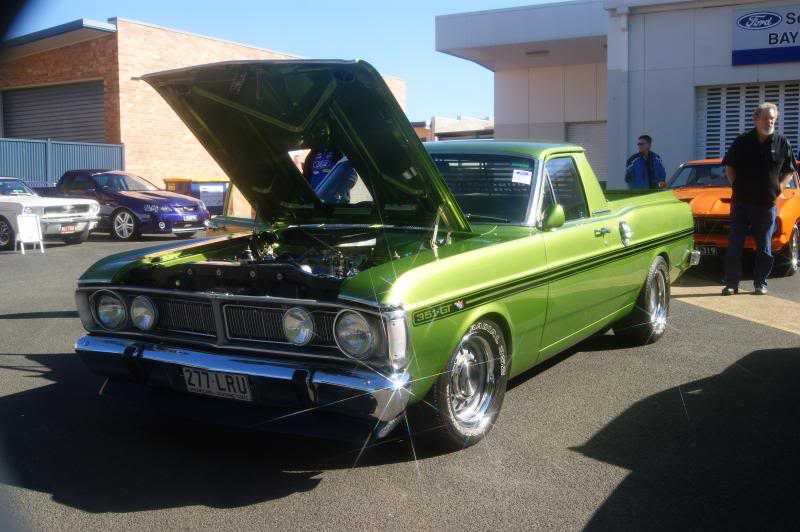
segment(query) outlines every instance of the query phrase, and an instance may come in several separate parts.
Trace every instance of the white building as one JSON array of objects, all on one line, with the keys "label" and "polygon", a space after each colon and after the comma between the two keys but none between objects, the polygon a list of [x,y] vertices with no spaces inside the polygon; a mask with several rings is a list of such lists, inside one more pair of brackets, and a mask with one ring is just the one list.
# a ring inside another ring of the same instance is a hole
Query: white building
[{"label": "white building", "polygon": [[796,147],[800,142],[800,2],[745,2],[738,0],[695,0],[664,2],[649,0],[606,0],[558,3],[442,16],[436,18],[436,50],[476,62],[495,72],[495,130],[497,138],[542,138],[583,144],[599,178],[607,180],[609,189],[624,187],[624,161],[636,151],[635,142],[640,133],[653,136],[653,149],[663,157],[669,175],[684,160],[721,156],[736,134],[751,127],[750,114],[760,100],[772,101],[780,106],[779,128]]}]

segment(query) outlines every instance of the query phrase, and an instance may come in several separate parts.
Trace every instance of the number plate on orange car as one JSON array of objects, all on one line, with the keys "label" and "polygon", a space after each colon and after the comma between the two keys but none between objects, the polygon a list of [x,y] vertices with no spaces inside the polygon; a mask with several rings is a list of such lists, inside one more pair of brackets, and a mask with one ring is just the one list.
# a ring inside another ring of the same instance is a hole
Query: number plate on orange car
[{"label": "number plate on orange car", "polygon": [[194,393],[244,401],[252,401],[252,397],[248,380],[246,376],[241,375],[207,371],[195,368],[183,367],[182,370],[187,390]]},{"label": "number plate on orange car", "polygon": [[717,255],[717,248],[713,246],[697,246],[696,248],[700,253],[702,255]]}]

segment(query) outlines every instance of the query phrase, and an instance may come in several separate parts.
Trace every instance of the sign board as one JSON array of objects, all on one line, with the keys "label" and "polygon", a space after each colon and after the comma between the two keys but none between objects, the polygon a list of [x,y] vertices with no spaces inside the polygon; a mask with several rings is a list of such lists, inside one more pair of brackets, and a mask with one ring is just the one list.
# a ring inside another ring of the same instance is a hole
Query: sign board
[{"label": "sign board", "polygon": [[768,7],[763,6],[734,10],[733,15],[732,65],[743,65],[800,61],[800,4]]},{"label": "sign board", "polygon": [[43,254],[44,251],[42,240],[41,226],[38,215],[17,215],[16,219],[17,223],[16,241],[16,245],[20,247],[24,255],[25,252],[24,243],[38,243]]}]

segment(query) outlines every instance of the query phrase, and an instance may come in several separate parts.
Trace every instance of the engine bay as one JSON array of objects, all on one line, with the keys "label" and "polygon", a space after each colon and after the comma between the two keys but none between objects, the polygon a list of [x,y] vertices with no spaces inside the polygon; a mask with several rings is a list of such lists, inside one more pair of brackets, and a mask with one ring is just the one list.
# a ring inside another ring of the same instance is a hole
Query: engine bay
[{"label": "engine bay", "polygon": [[[389,246],[383,231],[369,228],[354,228],[312,231],[304,228],[291,227],[278,232],[265,231],[238,239],[238,245],[230,248],[229,256],[216,256],[213,260],[191,261],[172,266],[158,265],[135,268],[129,273],[128,282],[137,285],[188,291],[325,300],[335,300],[344,281],[371,267],[401,256]],[[406,235],[400,247],[407,249],[420,247],[419,233]]]}]

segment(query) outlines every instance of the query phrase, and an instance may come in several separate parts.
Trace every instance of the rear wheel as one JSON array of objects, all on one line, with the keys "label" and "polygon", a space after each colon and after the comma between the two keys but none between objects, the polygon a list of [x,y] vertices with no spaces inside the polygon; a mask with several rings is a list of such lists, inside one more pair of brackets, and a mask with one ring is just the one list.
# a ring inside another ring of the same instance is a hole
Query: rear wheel
[{"label": "rear wheel", "polygon": [[499,326],[490,320],[482,319],[472,325],[462,338],[451,356],[443,373],[438,376],[431,390],[424,400],[416,405],[411,414],[411,429],[417,434],[422,433],[431,444],[446,450],[457,450],[476,444],[490,431],[498,416],[503,402],[508,376],[508,358],[505,339]]},{"label": "rear wheel", "polygon": [[666,260],[659,255],[652,263],[647,277],[631,313],[613,326],[614,334],[636,345],[642,345],[655,342],[662,337],[666,329],[670,300],[670,293],[669,270]]},{"label": "rear wheel", "polygon": [[0,250],[4,250],[13,248],[15,241],[15,233],[9,222],[4,218],[0,216]]},{"label": "rear wheel", "polygon": [[122,209],[118,211],[112,216],[111,225],[111,233],[113,237],[119,240],[132,240],[137,239],[140,235],[139,230],[140,232],[139,224],[135,216],[130,211]]},{"label": "rear wheel", "polygon": [[788,242],[776,257],[774,271],[778,276],[791,276],[795,274],[800,267],[800,228],[798,223],[793,229],[792,233]]}]

